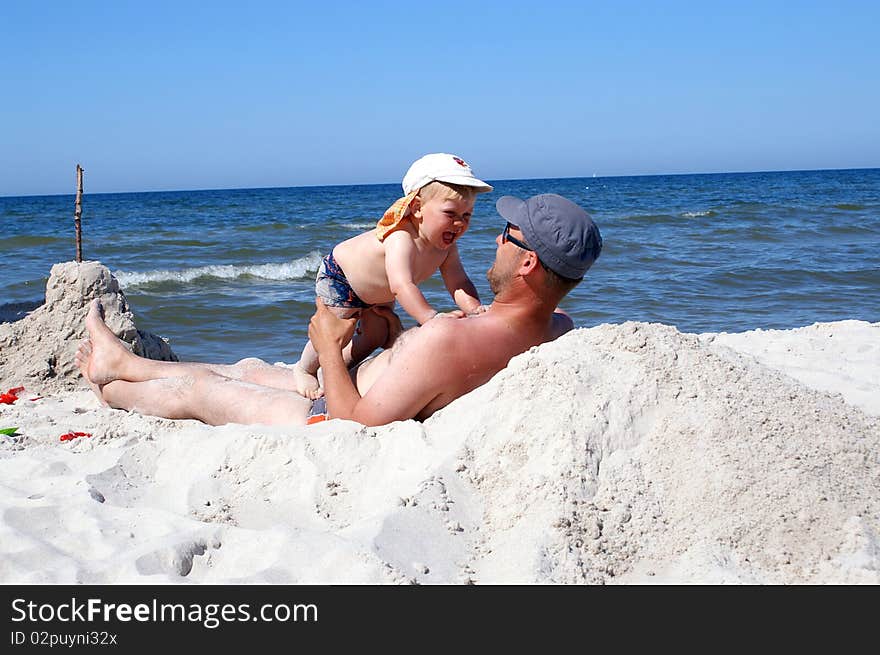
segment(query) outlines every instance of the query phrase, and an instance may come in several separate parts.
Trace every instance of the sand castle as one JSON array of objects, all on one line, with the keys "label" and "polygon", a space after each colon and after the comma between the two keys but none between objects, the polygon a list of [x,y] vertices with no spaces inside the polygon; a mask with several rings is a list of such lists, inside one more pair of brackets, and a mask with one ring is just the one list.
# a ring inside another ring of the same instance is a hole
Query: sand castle
[{"label": "sand castle", "polygon": [[138,330],[124,294],[116,279],[105,266],[96,261],[74,262],[58,263],[52,267],[47,285],[44,304],[16,322],[0,323],[0,379],[8,386],[24,386],[46,391],[77,388],[81,382],[74,358],[78,342],[85,336],[84,320],[90,301],[95,298],[100,299],[104,305],[108,326],[138,355],[166,361],[178,361],[168,343],[156,335]]}]

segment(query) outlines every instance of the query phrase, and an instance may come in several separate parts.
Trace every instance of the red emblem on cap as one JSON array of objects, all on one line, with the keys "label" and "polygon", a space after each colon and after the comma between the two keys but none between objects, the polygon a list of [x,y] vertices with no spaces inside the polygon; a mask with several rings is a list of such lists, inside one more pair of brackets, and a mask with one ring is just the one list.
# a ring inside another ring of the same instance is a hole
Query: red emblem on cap
[{"label": "red emblem on cap", "polygon": [[456,163],[463,167],[468,167],[468,165],[465,161],[458,157],[453,156],[453,158]]}]

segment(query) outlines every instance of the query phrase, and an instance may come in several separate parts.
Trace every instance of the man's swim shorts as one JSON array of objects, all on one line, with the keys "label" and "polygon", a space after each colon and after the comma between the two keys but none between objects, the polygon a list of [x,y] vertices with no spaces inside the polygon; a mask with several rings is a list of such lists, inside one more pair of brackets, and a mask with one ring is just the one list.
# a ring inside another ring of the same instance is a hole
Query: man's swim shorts
[{"label": "man's swim shorts", "polygon": [[312,405],[307,416],[307,425],[310,425],[330,419],[326,404],[326,398],[322,397],[313,401]]}]

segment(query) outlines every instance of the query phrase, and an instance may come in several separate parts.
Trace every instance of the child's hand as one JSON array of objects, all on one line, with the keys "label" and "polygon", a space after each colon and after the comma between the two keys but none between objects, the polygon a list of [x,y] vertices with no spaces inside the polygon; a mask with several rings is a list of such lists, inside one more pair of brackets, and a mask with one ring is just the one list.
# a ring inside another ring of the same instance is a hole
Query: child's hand
[{"label": "child's hand", "polygon": [[442,313],[438,313],[432,318],[465,318],[465,313],[461,310],[452,310],[452,311]]},{"label": "child's hand", "polygon": [[474,316],[479,314],[484,313],[488,310],[487,306],[480,304],[466,315],[470,316]]}]

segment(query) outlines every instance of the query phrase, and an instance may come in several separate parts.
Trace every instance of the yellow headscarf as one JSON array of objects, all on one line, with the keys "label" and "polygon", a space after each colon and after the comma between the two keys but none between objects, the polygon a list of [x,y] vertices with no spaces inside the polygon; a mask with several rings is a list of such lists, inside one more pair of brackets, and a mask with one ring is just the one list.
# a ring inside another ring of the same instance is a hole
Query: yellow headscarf
[{"label": "yellow headscarf", "polygon": [[417,189],[394,202],[386,211],[381,219],[377,222],[376,235],[380,242],[384,240],[390,233],[400,229],[404,220],[411,216],[410,205],[412,201],[418,193]]}]

